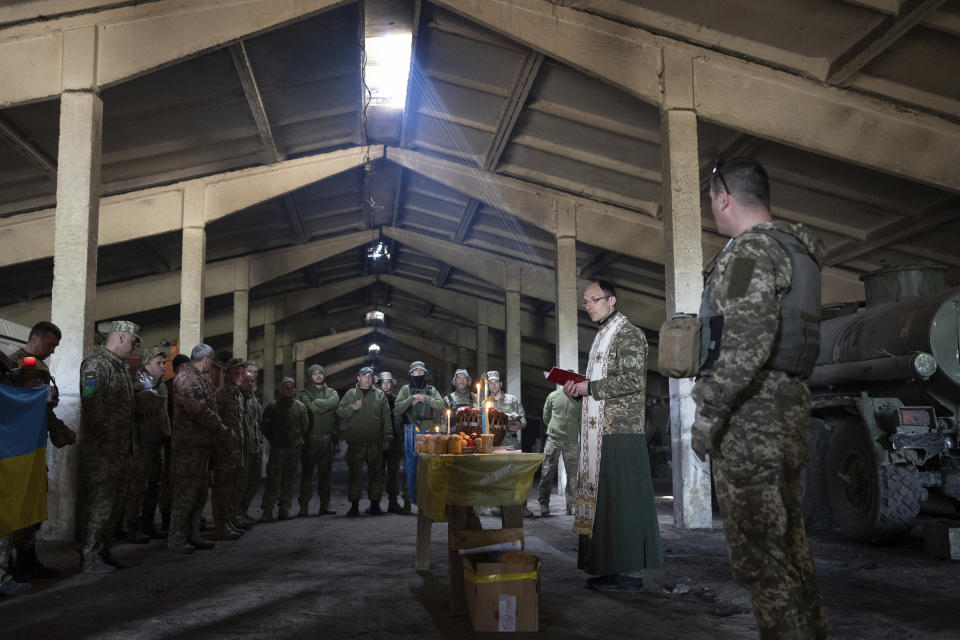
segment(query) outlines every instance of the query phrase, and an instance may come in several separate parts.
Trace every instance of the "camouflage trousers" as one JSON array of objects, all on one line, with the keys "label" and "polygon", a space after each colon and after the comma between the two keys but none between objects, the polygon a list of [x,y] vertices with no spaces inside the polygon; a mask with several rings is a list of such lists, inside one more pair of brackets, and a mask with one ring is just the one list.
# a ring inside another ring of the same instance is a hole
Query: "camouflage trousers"
[{"label": "camouflage trousers", "polygon": [[553,483],[558,473],[559,461],[562,456],[566,478],[565,498],[567,509],[573,508],[576,503],[576,493],[579,459],[579,441],[566,442],[548,436],[544,449],[545,459],[543,463],[539,489],[539,504],[548,506]]},{"label": "camouflage trousers", "polygon": [[299,489],[299,504],[301,509],[307,509],[312,496],[313,477],[314,469],[318,470],[317,493],[320,500],[320,511],[326,510],[330,500],[330,476],[334,454],[333,444],[329,435],[323,435],[317,443],[304,443],[301,454],[301,475]]},{"label": "camouflage trousers", "polygon": [[243,461],[241,441],[237,431],[233,427],[229,431],[219,433],[213,450],[213,459],[214,483],[211,495],[212,513],[214,520],[218,525],[237,515],[234,511],[237,501],[236,497]]},{"label": "camouflage trousers", "polygon": [[384,462],[384,466],[386,470],[386,490],[389,498],[395,500],[399,494],[403,497],[404,501],[408,501],[408,491],[406,479],[405,454],[402,436],[398,437],[395,435],[390,448],[383,453]]},{"label": "camouflage trousers", "polygon": [[382,497],[383,490],[382,483],[382,459],[383,453],[382,446],[378,443],[348,443],[346,454],[346,458],[348,469],[348,488],[347,497],[350,502],[358,501],[362,495],[362,485],[363,467],[365,462],[367,469],[367,495],[371,502],[379,503]]},{"label": "camouflage trousers", "polygon": [[13,578],[10,569],[12,565],[11,557],[15,549],[18,555],[34,548],[36,544],[36,535],[39,531],[42,521],[0,537],[0,586]]},{"label": "camouflage trousers", "polygon": [[96,554],[111,548],[115,531],[123,513],[127,488],[130,465],[130,456],[107,457],[88,451],[83,452],[83,473],[86,489],[86,495],[81,539],[83,555]]},{"label": "camouflage trousers", "polygon": [[798,639],[827,638],[826,612],[817,588],[813,564],[806,537],[799,492],[799,476],[806,459],[807,434],[811,395],[804,384],[780,372],[771,372],[756,393],[745,401],[730,419],[718,453],[713,459],[713,474],[734,576],[749,590],[760,639]]},{"label": "camouflage trousers", "polygon": [[279,500],[279,507],[281,511],[289,511],[292,503],[293,486],[300,455],[301,447],[295,447],[283,448],[271,447],[267,467],[267,475],[262,504],[263,513],[272,513]]},{"label": "camouflage trousers", "polygon": [[207,499],[210,460],[213,455],[213,446],[193,446],[173,447],[171,463],[171,486],[172,490],[171,521],[167,546],[171,548],[189,541],[199,539],[200,518]]},{"label": "camouflage trousers", "polygon": [[243,467],[239,475],[239,479],[237,493],[237,513],[246,515],[258,488],[261,476],[262,460],[262,452],[258,452],[251,453],[243,453]]},{"label": "camouflage trousers", "polygon": [[[129,532],[141,531],[142,528],[153,528],[153,515],[157,505],[160,488],[160,482],[164,467],[163,443],[143,443],[140,447],[140,456],[132,459],[130,475],[130,484],[128,489],[123,519],[125,529]],[[147,511],[147,505],[152,505],[151,509]],[[141,513],[146,517],[141,519]],[[148,503],[148,493],[150,497]]]}]

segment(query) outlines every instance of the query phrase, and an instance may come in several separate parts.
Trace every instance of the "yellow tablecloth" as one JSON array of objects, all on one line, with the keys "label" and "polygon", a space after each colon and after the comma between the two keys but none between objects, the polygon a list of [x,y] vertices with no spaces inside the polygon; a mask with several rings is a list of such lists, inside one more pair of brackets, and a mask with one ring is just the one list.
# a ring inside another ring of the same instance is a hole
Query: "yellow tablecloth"
[{"label": "yellow tablecloth", "polygon": [[424,516],[436,522],[445,521],[444,507],[448,504],[462,506],[503,506],[523,504],[527,499],[535,472],[543,462],[545,455],[538,453],[496,453],[480,455],[441,455],[419,454],[417,473],[417,506]]}]

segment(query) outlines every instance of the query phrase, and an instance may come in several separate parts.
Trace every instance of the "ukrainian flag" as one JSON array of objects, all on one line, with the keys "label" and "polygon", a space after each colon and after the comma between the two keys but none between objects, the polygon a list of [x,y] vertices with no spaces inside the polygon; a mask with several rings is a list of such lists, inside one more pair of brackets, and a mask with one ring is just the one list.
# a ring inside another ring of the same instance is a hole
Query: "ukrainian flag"
[{"label": "ukrainian flag", "polygon": [[47,436],[46,413],[47,392],[46,387],[28,388],[0,385],[0,536],[47,519],[46,488],[46,448]]}]

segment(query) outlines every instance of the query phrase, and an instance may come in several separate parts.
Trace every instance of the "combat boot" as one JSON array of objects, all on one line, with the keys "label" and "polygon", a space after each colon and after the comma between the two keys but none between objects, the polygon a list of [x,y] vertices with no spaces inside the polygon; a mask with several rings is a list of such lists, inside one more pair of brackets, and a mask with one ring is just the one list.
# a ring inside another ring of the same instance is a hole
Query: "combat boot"
[{"label": "combat boot", "polygon": [[278,519],[281,520],[289,520],[291,519],[291,515],[289,513],[286,509],[280,509],[278,515]]},{"label": "combat boot", "polygon": [[359,510],[359,500],[355,500],[357,501],[352,501],[352,505],[350,509],[346,514],[346,517],[357,517],[360,515]]},{"label": "combat boot", "polygon": [[331,515],[335,515],[337,513],[329,508],[328,504],[322,503],[319,508],[317,516]]},{"label": "combat boot", "polygon": [[195,552],[195,547],[189,544],[185,543],[180,543],[169,546],[169,551],[176,554],[180,554],[184,555],[191,554]]},{"label": "combat boot", "polygon": [[375,502],[371,502],[368,512],[371,515],[383,515],[384,513],[380,505],[379,501]]},{"label": "combat boot", "polygon": [[397,500],[396,497],[390,497],[388,505],[388,513],[402,513],[402,509]]},{"label": "combat boot", "polygon": [[19,582],[12,579],[0,585],[0,595],[12,597],[20,595],[24,595],[32,591],[32,585],[27,582]]},{"label": "combat boot", "polygon": [[403,501],[403,505],[400,513],[407,514],[411,514],[411,508],[412,504],[411,501],[404,497]]},{"label": "combat boot", "polygon": [[224,523],[220,522],[215,528],[214,539],[219,540],[235,540],[240,538],[242,534],[234,530]]},{"label": "combat boot", "polygon": [[272,508],[268,510],[264,510],[261,517],[260,522],[265,523],[273,522],[275,518],[274,519]]},{"label": "combat boot", "polygon": [[122,562],[114,557],[112,553],[111,549],[106,549],[100,552],[100,558],[106,563],[116,568],[121,569],[129,568],[131,565]]},{"label": "combat boot", "polygon": [[38,559],[35,546],[28,549],[18,549],[14,573],[14,579],[20,582],[25,582],[33,578],[38,579],[48,579],[57,577],[60,573],[58,570],[43,565]]},{"label": "combat boot", "polygon": [[215,543],[198,538],[188,539],[188,544],[192,546],[196,549],[205,551],[207,550],[211,550],[215,547]]},{"label": "combat boot", "polygon": [[238,530],[242,533],[252,528],[254,523],[246,520],[241,519],[239,516],[237,516],[230,519],[229,522],[233,528]]},{"label": "combat boot", "polygon": [[107,563],[96,553],[87,553],[82,555],[81,572],[88,574],[104,574],[116,571],[116,567]]},{"label": "combat boot", "polygon": [[307,517],[309,516],[308,509],[307,505],[301,505],[298,512],[297,517]]},{"label": "combat boot", "polygon": [[540,505],[540,517],[546,517],[550,516],[550,510],[549,503],[545,503],[541,502]]}]

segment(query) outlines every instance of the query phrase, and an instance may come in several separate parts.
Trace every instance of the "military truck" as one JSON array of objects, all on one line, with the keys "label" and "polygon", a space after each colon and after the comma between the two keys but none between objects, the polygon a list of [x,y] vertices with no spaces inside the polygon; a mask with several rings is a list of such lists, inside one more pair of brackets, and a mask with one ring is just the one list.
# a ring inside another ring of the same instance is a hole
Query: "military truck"
[{"label": "military truck", "polygon": [[960,499],[960,445],[957,440],[960,405],[960,287],[947,287],[944,268],[909,264],[863,275],[867,303],[862,310],[857,303],[824,309],[819,359],[809,382],[814,399],[809,435],[810,459],[803,478],[803,504],[809,529],[835,525],[849,538],[873,542],[891,541],[910,531],[924,501],[935,491],[956,501]]}]

